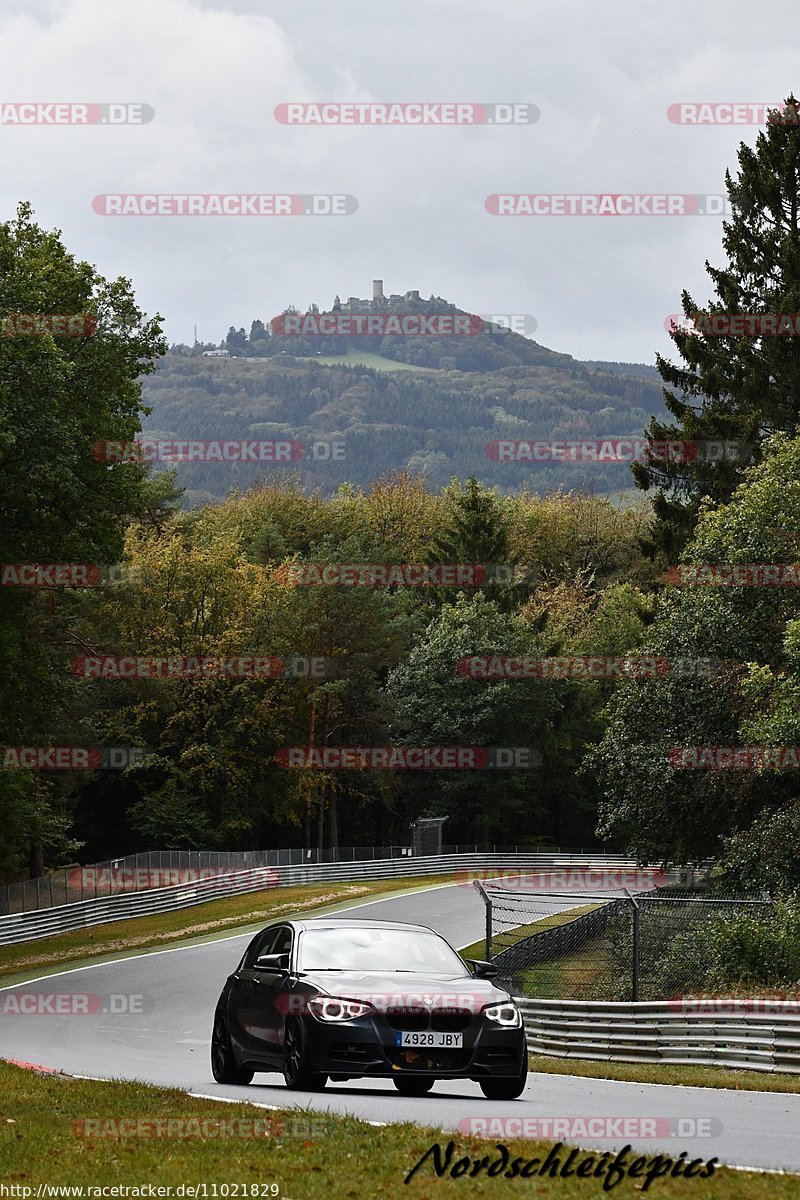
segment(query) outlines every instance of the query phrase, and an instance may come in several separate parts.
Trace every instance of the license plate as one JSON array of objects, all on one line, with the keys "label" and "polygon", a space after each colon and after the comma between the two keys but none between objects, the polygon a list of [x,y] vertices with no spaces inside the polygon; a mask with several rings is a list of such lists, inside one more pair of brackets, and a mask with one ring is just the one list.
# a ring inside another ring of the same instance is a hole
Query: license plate
[{"label": "license plate", "polygon": [[395,1037],[395,1045],[400,1047],[417,1048],[463,1048],[463,1034],[431,1031],[422,1031],[420,1032],[396,1032]]}]

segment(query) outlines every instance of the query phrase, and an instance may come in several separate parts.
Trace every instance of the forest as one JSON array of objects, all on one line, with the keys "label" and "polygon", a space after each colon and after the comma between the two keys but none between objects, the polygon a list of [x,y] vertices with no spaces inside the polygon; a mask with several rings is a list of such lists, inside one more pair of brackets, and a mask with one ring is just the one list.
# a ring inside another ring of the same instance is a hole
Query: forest
[{"label": "forest", "polygon": [[[250,350],[267,328],[231,332],[229,357],[206,358],[202,347],[167,347],[159,319],[141,312],[128,279],[109,280],[71,255],[58,233],[40,229],[27,203],[0,230],[4,312],[88,313],[83,336],[6,336],[0,340],[0,734],[2,738],[0,871],[8,882],[62,864],[151,848],[236,849],[404,842],[410,820],[446,815],[451,843],[611,846],[647,862],[695,862],[711,857],[737,887],[792,892],[800,883],[796,849],[800,823],[800,609],[796,568],[800,526],[800,344],[795,336],[713,335],[718,314],[796,312],[800,290],[800,149],[795,128],[775,121],[739,152],[739,171],[726,182],[733,215],[725,229],[726,266],[705,265],[715,298],[703,308],[683,291],[684,322],[672,328],[673,359],[657,353],[654,367],[574,360],[512,333],[465,337],[459,362],[432,341],[372,347],[377,368]],[[97,444],[129,445],[152,438],[344,440],[345,459],[289,463],[151,462],[98,455]],[[485,449],[500,439],[618,439],[745,448],[734,457],[645,455],[634,462],[505,462]]]}]

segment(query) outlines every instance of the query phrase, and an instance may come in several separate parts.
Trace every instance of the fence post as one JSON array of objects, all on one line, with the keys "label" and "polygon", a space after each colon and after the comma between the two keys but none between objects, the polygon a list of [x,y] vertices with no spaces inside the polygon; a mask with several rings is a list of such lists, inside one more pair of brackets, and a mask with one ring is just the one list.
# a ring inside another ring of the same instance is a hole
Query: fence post
[{"label": "fence post", "polygon": [[491,958],[492,930],[492,902],[479,880],[474,880],[473,885],[480,893],[484,901],[486,913],[485,918],[485,960],[490,962]]},{"label": "fence post", "polygon": [[623,889],[631,902],[633,907],[632,932],[632,1002],[637,1002],[639,998],[640,938],[640,909],[638,903],[627,889]]}]

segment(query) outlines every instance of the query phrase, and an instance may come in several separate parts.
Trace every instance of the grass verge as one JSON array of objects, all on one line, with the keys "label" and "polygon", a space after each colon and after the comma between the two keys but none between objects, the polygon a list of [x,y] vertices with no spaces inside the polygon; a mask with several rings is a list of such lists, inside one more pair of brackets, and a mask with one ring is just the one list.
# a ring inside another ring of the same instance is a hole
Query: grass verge
[{"label": "grass verge", "polygon": [[0,984],[9,984],[55,966],[76,966],[100,956],[118,956],[179,941],[210,939],[226,932],[266,923],[277,918],[359,900],[411,890],[422,887],[453,882],[451,875],[438,875],[414,878],[350,883],[328,883],[271,889],[218,899],[183,910],[114,922],[21,944],[0,947]]},{"label": "grass verge", "polygon": [[584,943],[575,950],[558,958],[521,970],[516,977],[516,983],[519,993],[544,999],[583,1000],[595,995],[597,999],[614,998],[620,983],[613,973],[606,940],[602,935]]},{"label": "grass verge", "polygon": [[[228,1196],[270,1196],[269,1185],[278,1185],[273,1195],[284,1200],[387,1200],[394,1197],[427,1200],[432,1194],[499,1197],[528,1195],[577,1198],[604,1194],[600,1179],[537,1177],[527,1180],[480,1176],[436,1178],[431,1155],[406,1186],[404,1178],[435,1142],[445,1151],[451,1135],[455,1143],[451,1164],[463,1157],[499,1161],[498,1138],[486,1140],[405,1123],[378,1128],[360,1120],[308,1111],[263,1109],[247,1104],[219,1104],[174,1090],[133,1083],[84,1081],[58,1075],[39,1075],[0,1062],[0,1179],[3,1184],[30,1188],[33,1197],[39,1184],[79,1187],[209,1185],[240,1185]],[[798,1195],[798,1177],[718,1170],[710,1179],[663,1178],[655,1181],[648,1194],[676,1200],[701,1197],[705,1200],[781,1200]],[[508,1138],[509,1159],[545,1160],[552,1143]],[[613,1189],[614,1196],[641,1196],[644,1179],[626,1179]],[[600,1153],[580,1154],[573,1167],[590,1154],[596,1166]],[[567,1150],[558,1152],[563,1164]]]},{"label": "grass verge", "polygon": [[[503,943],[510,945],[516,943],[524,938],[543,931],[547,929],[565,924],[585,913],[600,906],[597,904],[588,904],[560,912],[551,914],[537,921],[526,924],[507,931],[503,937]],[[464,957],[482,959],[485,953],[485,937],[460,950]],[[496,944],[493,948],[495,953],[499,950]]]}]

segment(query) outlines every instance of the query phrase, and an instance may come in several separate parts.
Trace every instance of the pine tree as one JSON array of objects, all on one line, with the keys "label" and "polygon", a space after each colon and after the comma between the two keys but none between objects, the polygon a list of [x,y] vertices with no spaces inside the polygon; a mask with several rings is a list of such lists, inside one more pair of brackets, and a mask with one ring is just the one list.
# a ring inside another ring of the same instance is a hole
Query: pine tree
[{"label": "pine tree", "polygon": [[[745,467],[760,460],[762,439],[777,430],[794,433],[800,420],[800,336],[722,336],[676,328],[670,333],[683,364],[673,364],[660,355],[656,356],[668,410],[676,420],[673,425],[652,419],[646,433],[651,442],[669,441],[701,443],[676,461],[661,461],[656,447],[647,462],[632,466],[637,487],[656,490],[654,545],[674,559],[691,534],[702,498],[725,503],[742,479]],[[727,265],[718,269],[705,262],[716,296],[706,309],[700,311],[687,290],[681,296],[684,315],[691,319],[699,314],[799,314],[800,308],[800,107],[791,95],[783,108],[770,112],[765,130],[758,133],[755,148],[742,144],[738,153],[739,171],[735,180],[726,171],[725,182],[732,215],[723,224]],[[694,328],[706,326],[701,316]]]},{"label": "pine tree", "polygon": [[495,492],[484,488],[475,477],[470,477],[463,487],[455,479],[444,493],[450,502],[445,528],[433,539],[431,561],[441,564],[473,564],[485,568],[485,581],[473,588],[455,589],[437,589],[439,601],[453,603],[459,589],[473,595],[477,589],[498,604],[501,609],[508,610],[524,598],[520,590],[523,572],[515,568],[510,546],[508,521],[500,499]]}]

